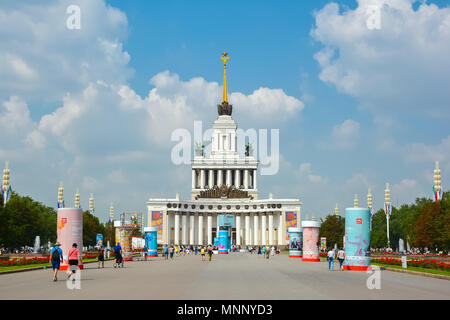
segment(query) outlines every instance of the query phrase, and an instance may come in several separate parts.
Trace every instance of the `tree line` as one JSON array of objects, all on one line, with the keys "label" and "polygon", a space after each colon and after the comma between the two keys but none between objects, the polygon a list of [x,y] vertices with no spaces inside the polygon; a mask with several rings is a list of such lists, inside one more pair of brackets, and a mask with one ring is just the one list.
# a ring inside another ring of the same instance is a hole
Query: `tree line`
[{"label": "tree line", "polygon": [[[414,203],[409,205],[404,204],[397,208],[392,206],[392,212],[389,221],[390,226],[389,231],[391,248],[394,250],[398,249],[400,238],[404,240],[405,248],[408,242],[410,247],[427,248],[430,250],[443,250],[448,251],[450,248],[450,191],[443,192],[442,200],[435,202],[431,199],[427,198],[417,198]],[[341,248],[343,245],[343,238],[345,234],[345,218],[333,215],[328,215],[322,222],[320,229],[320,237],[326,237],[328,247],[333,247],[335,243]],[[372,219],[371,244],[371,248],[387,248],[387,225],[385,211],[381,209],[376,211]]]},{"label": "tree line", "polygon": [[[21,196],[13,191],[11,197],[5,206],[3,206],[3,200],[0,194],[0,247],[6,248],[17,249],[24,246],[34,246],[36,236],[39,236],[41,245],[45,247],[49,240],[53,245],[56,241],[57,235],[56,231],[57,213],[55,209],[34,200],[28,196]],[[94,246],[96,243],[96,235],[102,233],[105,245],[109,240],[112,246],[114,243],[114,228],[111,222],[101,223],[98,218],[88,211],[83,211],[83,246]]]}]

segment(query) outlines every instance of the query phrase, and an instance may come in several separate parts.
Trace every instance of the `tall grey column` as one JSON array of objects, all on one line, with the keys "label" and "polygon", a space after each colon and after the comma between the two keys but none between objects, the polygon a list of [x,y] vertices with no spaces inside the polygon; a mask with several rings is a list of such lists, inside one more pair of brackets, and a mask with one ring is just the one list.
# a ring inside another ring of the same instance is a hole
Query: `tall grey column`
[{"label": "tall grey column", "polygon": [[179,212],[175,212],[174,232],[174,244],[179,245],[180,243],[180,235],[179,231],[180,227],[180,217]]},{"label": "tall grey column", "polygon": [[282,212],[278,212],[278,240],[277,245],[282,245],[283,243],[283,217]]},{"label": "tall grey column", "polygon": [[236,245],[241,245],[241,241],[240,237],[241,231],[241,217],[239,213],[237,213],[235,217],[236,219]]},{"label": "tall grey column", "polygon": [[244,172],[244,189],[248,189],[249,187],[249,180],[248,169],[245,169]]},{"label": "tall grey column", "polygon": [[203,189],[204,189],[205,185],[205,171],[206,170],[202,169],[200,171],[200,188]]},{"label": "tall grey column", "polygon": [[253,170],[253,188],[256,189],[257,189],[257,170],[255,170],[257,169]]},{"label": "tall grey column", "polygon": [[240,187],[240,170],[238,169],[236,170],[235,171],[235,187],[238,188]]},{"label": "tall grey column", "polygon": [[254,213],[254,245],[258,245],[259,243],[259,228],[258,217],[258,213]]},{"label": "tall grey column", "polygon": [[245,245],[250,245],[250,215],[249,213],[245,213]]},{"label": "tall grey column", "polygon": [[189,243],[190,245],[194,245],[195,243],[194,235],[195,235],[194,231],[195,227],[195,217],[193,212],[191,212],[189,217],[190,219],[189,237]]},{"label": "tall grey column", "polygon": [[273,221],[273,212],[269,212],[268,222],[269,226],[268,228],[269,230],[269,245],[274,245],[274,241],[273,236],[274,236]]},{"label": "tall grey column", "polygon": [[203,238],[203,213],[198,213],[198,244],[200,245],[204,245]]},{"label": "tall grey column", "polygon": [[223,183],[223,176],[222,169],[219,169],[217,173],[218,177],[217,176],[218,182],[217,186],[218,184],[219,188]]},{"label": "tall grey column", "polygon": [[266,236],[266,228],[267,230],[266,223],[266,213],[262,212],[264,213],[261,213],[261,244],[263,245],[267,245]]},{"label": "tall grey column", "polygon": [[211,168],[209,171],[208,181],[209,179],[208,184],[209,188],[213,188],[214,186],[214,172]]},{"label": "tall grey column", "polygon": [[208,212],[207,219],[207,237],[208,241],[207,245],[212,245],[212,215],[209,213]]},{"label": "tall grey column", "polygon": [[195,169],[192,169],[192,189],[195,189],[196,187],[196,174]]},{"label": "tall grey column", "polygon": [[185,245],[187,244],[187,217],[185,212],[183,212],[182,215],[182,244]]},{"label": "tall grey column", "polygon": [[232,182],[231,171],[232,170],[228,169],[226,171],[226,184],[229,188],[230,187]]}]

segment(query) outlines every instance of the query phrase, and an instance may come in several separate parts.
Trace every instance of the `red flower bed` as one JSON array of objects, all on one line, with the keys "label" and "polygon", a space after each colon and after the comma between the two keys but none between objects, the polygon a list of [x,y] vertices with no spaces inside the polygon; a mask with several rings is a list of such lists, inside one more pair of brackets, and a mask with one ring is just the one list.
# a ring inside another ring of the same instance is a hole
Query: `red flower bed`
[{"label": "red flower bed", "polygon": [[0,260],[0,266],[20,266],[34,264],[39,264],[47,262],[49,262],[49,257],[39,257],[29,258],[23,257],[25,258],[15,258],[11,260]]},{"label": "red flower bed", "polygon": [[[408,266],[424,268],[437,269],[441,270],[450,271],[450,264],[444,263],[442,262],[438,262],[434,259],[430,260],[426,259],[418,260],[413,259],[406,262]],[[373,262],[376,262],[388,265],[397,265],[401,267],[402,263],[400,259],[388,258],[383,258],[385,257],[377,259],[372,259]]]}]

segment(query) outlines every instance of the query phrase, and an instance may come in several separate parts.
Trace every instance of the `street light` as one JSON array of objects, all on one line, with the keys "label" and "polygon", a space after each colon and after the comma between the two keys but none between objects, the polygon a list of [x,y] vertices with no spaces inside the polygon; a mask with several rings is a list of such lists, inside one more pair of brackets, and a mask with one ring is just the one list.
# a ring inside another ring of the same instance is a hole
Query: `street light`
[{"label": "street light", "polygon": [[392,210],[392,206],[390,200],[390,194],[389,183],[386,183],[385,196],[385,201],[384,206],[386,215],[387,227],[387,234],[388,244],[388,248],[390,248],[389,228],[389,220]]},{"label": "street light", "polygon": [[5,163],[5,168],[3,171],[3,182],[2,187],[3,205],[6,206],[7,201],[8,201],[12,191],[11,189],[10,180],[10,171],[8,167],[9,166],[9,162],[7,160]]},{"label": "street light", "polygon": [[441,173],[439,167],[439,162],[437,161],[435,162],[434,177],[434,182],[433,191],[435,199],[435,202],[437,202],[442,199],[441,177]]}]

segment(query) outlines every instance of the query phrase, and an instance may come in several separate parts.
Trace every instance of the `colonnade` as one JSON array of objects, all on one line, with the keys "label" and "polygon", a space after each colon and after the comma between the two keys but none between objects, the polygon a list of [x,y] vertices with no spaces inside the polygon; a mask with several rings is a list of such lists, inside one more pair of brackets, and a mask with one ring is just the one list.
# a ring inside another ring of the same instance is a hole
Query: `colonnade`
[{"label": "colonnade", "polygon": [[[270,211],[266,212],[244,213],[235,214],[235,228],[236,236],[233,240],[233,244],[244,246],[247,245],[284,245],[283,237],[285,236],[285,222],[281,211]],[[215,227],[217,231],[217,213],[172,212],[169,211],[168,216],[169,231],[173,225],[173,232],[166,232],[166,239],[165,243],[183,245],[204,245],[213,244],[213,219],[216,223]]]},{"label": "colonnade", "polygon": [[257,189],[257,174],[256,169],[192,169],[192,189],[200,189],[211,188],[215,186],[220,186],[224,184],[230,187],[233,186],[237,188],[243,187],[245,189]]}]

